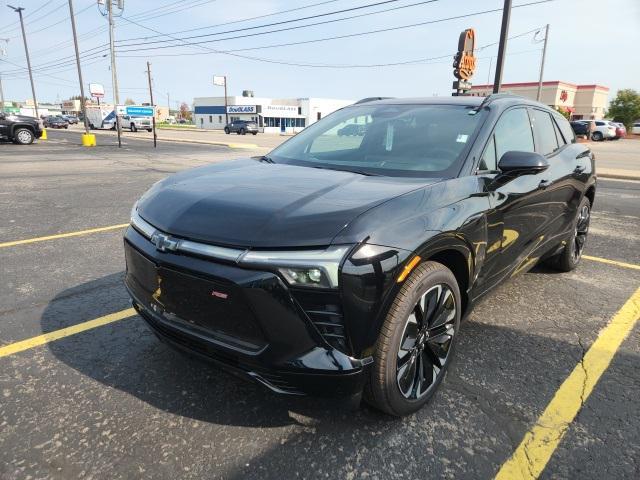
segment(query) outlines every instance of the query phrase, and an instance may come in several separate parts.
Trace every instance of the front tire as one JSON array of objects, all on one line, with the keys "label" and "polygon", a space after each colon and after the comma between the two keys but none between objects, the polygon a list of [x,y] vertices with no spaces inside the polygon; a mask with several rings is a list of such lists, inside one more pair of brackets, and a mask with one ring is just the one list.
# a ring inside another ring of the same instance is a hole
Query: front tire
[{"label": "front tire", "polygon": [[35,139],[35,135],[29,129],[23,128],[18,128],[14,133],[14,142],[21,145],[27,145],[33,143]]},{"label": "front tire", "polygon": [[230,129],[226,127],[224,129],[225,134],[230,134]]},{"label": "front tire", "polygon": [[594,132],[592,135],[592,139],[595,141],[602,141],[603,139],[603,134],[600,132]]},{"label": "front tire", "polygon": [[452,356],[461,316],[461,296],[456,278],[448,268],[437,262],[427,261],[416,268],[399,291],[389,311],[379,334],[368,384],[365,390],[365,399],[377,408],[391,415],[398,416],[408,415],[422,408],[433,395],[445,375]]},{"label": "front tire", "polygon": [[589,198],[585,197],[581,201],[574,220],[572,234],[569,240],[567,240],[563,248],[560,252],[549,259],[547,263],[554,269],[564,272],[568,272],[574,270],[580,262],[588,234],[590,220],[591,204]]}]

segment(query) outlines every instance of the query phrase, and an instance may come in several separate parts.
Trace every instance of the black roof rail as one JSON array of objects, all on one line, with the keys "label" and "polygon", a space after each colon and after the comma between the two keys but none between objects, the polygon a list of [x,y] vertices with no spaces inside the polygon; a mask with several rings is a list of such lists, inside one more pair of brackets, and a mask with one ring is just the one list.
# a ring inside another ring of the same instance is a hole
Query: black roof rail
[{"label": "black roof rail", "polygon": [[369,102],[374,101],[380,100],[391,99],[395,97],[368,97],[357,101],[353,104],[360,104]]},{"label": "black roof rail", "polygon": [[492,93],[485,97],[481,104],[477,107],[477,111],[491,103],[492,101],[497,100],[503,98],[522,98],[519,96],[514,94],[508,93]]}]

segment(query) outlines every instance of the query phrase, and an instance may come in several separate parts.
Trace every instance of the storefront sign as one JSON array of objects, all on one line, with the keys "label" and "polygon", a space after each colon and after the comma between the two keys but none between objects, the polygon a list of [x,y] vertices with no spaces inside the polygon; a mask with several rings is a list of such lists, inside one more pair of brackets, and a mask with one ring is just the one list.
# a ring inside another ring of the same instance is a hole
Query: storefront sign
[{"label": "storefront sign", "polygon": [[262,116],[294,116],[298,114],[298,106],[278,105],[263,105],[262,108]]},{"label": "storefront sign", "polygon": [[454,58],[454,75],[457,79],[466,81],[470,80],[474,73],[476,68],[476,57],[474,56],[475,38],[475,33],[474,29],[467,29],[460,34],[458,48],[458,52]]},{"label": "storefront sign", "polygon": [[62,102],[62,109],[66,111],[69,111],[78,112],[81,110],[80,101],[78,100],[68,100]]},{"label": "storefront sign", "polygon": [[104,86],[101,84],[94,83],[90,83],[89,85],[90,95],[97,98],[104,97]]},{"label": "storefront sign", "polygon": [[232,114],[255,114],[256,112],[256,106],[254,105],[231,105],[227,106],[227,113]]},{"label": "storefront sign", "polygon": [[562,90],[560,94],[560,99],[563,103],[567,101],[568,97],[568,94],[566,90]]}]

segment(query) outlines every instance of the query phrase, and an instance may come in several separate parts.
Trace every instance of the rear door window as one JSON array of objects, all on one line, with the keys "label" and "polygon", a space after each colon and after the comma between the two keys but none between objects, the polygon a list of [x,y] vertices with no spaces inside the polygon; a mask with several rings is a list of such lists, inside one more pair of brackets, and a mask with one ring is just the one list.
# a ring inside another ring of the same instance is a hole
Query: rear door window
[{"label": "rear door window", "polygon": [[531,109],[533,124],[535,129],[538,146],[541,154],[548,155],[556,151],[559,147],[554,128],[554,124],[549,113],[538,109]]}]

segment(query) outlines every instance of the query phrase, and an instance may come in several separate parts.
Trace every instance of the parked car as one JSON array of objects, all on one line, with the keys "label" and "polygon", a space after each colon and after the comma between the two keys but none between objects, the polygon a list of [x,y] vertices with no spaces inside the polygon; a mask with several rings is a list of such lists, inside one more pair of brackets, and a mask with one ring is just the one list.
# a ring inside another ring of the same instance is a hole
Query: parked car
[{"label": "parked car", "polygon": [[597,120],[593,123],[595,123],[594,129],[592,133],[592,139],[595,141],[600,141],[608,139],[614,139],[616,136],[616,127],[612,122],[605,120]]},{"label": "parked car", "polygon": [[[420,409],[435,392],[451,362],[462,322],[477,300],[511,277],[543,261],[561,271],[570,271],[579,264],[588,234],[590,214],[596,190],[593,155],[586,145],[577,143],[568,120],[545,105],[507,93],[482,97],[469,96],[378,100],[350,106],[328,115],[264,156],[217,163],[178,173],[155,184],[134,206],[125,236],[126,284],[136,310],[160,338],[182,350],[192,352],[282,394],[304,394],[346,397],[358,402],[363,392],[366,400],[390,415],[405,415]],[[361,142],[347,149],[336,132],[363,115],[372,118]],[[545,300],[531,295],[526,300],[534,305]]]},{"label": "parked car", "polygon": [[627,133],[626,128],[623,123],[616,122],[612,122],[613,125],[615,125],[615,139],[625,138]]},{"label": "parked car", "polygon": [[0,140],[8,140],[18,144],[28,145],[32,143],[42,136],[44,128],[43,122],[37,118],[33,117],[18,115],[13,115],[0,112]]},{"label": "parked car", "polygon": [[583,120],[578,120],[576,121],[571,121],[570,124],[573,130],[576,135],[587,135],[588,133],[589,121]]},{"label": "parked car", "polygon": [[124,115],[121,117],[122,127],[125,128],[129,128],[131,132],[135,132],[138,130],[147,130],[148,132],[152,132],[152,119],[149,117],[140,117],[134,116]]},{"label": "parked car", "polygon": [[337,131],[339,136],[363,136],[366,130],[366,126],[362,124],[349,124],[342,128]]},{"label": "parked car", "polygon": [[258,127],[255,121],[240,120],[236,120],[224,126],[224,131],[226,134],[235,133],[243,135],[250,133],[254,135],[258,134]]},{"label": "parked car", "polygon": [[79,123],[79,118],[73,115],[62,115],[63,118],[67,120],[69,124],[75,124]]},{"label": "parked car", "polygon": [[[139,130],[147,130],[148,132],[152,132],[152,121],[150,117],[140,117],[125,115],[120,116],[121,129],[128,129],[132,132],[135,132]],[[103,128],[114,130],[116,129],[116,118],[114,117],[103,120]]]},{"label": "parked car", "polygon": [[68,129],[70,123],[66,119],[61,116],[49,116],[44,119],[44,126],[48,128],[61,128]]},{"label": "parked car", "polygon": [[640,134],[640,122],[635,122],[633,125],[632,130],[632,134]]}]

